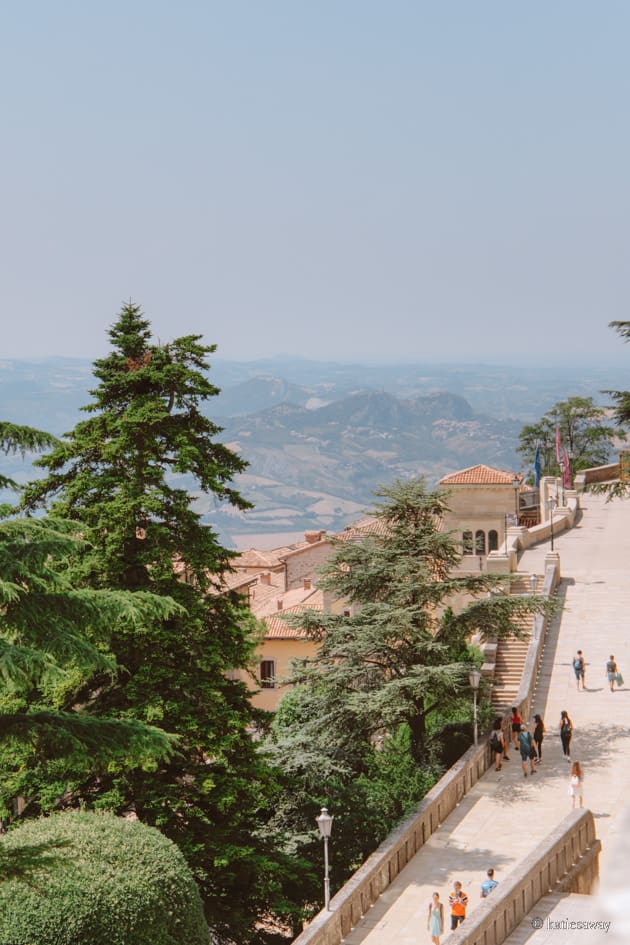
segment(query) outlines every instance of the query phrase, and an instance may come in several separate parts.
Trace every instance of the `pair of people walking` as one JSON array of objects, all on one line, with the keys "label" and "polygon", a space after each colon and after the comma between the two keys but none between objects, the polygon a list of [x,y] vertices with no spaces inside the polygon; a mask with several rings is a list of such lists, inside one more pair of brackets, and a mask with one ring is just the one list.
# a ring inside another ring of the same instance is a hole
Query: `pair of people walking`
[{"label": "pair of people walking", "polygon": [[[615,691],[615,686],[619,687],[623,685],[623,678],[613,654],[611,654],[606,664],[605,673],[611,693]],[[576,680],[576,687],[578,691],[585,690],[585,672],[586,662],[582,650],[578,649],[573,661],[573,668]]]},{"label": "pair of people walking", "polygon": [[[440,899],[438,892],[434,892],[428,908],[427,923],[427,930],[431,936],[433,945],[439,945],[439,937],[444,933],[444,907]],[[456,881],[449,897],[449,903],[451,910],[451,931],[455,930],[465,919],[468,902],[468,895],[463,891],[461,882]],[[487,898],[498,885],[494,877],[494,869],[490,868],[487,872],[486,877],[481,884],[480,891],[480,898]]]}]

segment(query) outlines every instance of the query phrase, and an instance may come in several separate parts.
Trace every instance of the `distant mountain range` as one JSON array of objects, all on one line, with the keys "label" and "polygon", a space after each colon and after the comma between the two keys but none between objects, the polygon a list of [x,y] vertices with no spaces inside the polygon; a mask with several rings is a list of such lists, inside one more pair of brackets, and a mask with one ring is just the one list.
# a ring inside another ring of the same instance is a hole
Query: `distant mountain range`
[{"label": "distant mountain range", "polygon": [[[374,487],[423,473],[431,485],[447,473],[481,462],[507,469],[521,469],[521,460],[515,450],[522,425],[537,419],[556,402],[573,395],[590,396],[605,404],[600,389],[627,387],[626,372],[617,367],[583,370],[473,365],[349,365],[282,359],[260,362],[213,362],[209,378],[222,392],[207,405],[207,413],[225,428],[220,438],[250,464],[236,485],[256,507],[245,515],[217,504],[213,497],[197,495],[198,508],[228,546],[273,547],[309,529],[339,530],[371,504]],[[59,435],[71,429],[80,417],[79,408],[90,401],[87,391],[95,385],[89,361],[54,358],[35,361],[0,361],[0,416],[14,422],[34,425]],[[16,456],[2,462],[9,475],[24,481],[33,471]]]}]

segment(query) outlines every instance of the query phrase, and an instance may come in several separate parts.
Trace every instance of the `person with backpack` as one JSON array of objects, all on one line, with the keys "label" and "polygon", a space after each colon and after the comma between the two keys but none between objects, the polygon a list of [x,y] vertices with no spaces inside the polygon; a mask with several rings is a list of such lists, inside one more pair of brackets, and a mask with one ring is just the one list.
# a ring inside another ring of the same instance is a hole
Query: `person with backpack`
[{"label": "person with backpack", "polygon": [[496,771],[502,770],[502,759],[509,760],[506,749],[505,740],[502,729],[502,719],[498,716],[493,723],[492,731],[490,739],[490,745],[491,751],[494,757]]},{"label": "person with backpack", "polygon": [[609,659],[606,664],[606,673],[611,692],[614,692],[615,681],[617,681],[618,669],[614,656],[611,654]]},{"label": "person with backpack", "polygon": [[582,650],[578,650],[573,660],[573,667],[576,679],[577,690],[580,691],[580,682],[581,680],[583,692],[585,688],[585,661],[583,655]]},{"label": "person with backpack", "polygon": [[527,777],[527,763],[529,760],[530,766],[530,774],[536,773],[534,765],[535,763],[536,751],[531,734],[528,730],[528,725],[524,722],[521,726],[521,731],[518,736],[524,778]]},{"label": "person with backpack", "polygon": [[570,746],[573,729],[572,722],[566,710],[561,710],[561,718],[559,727],[563,753],[563,757],[570,763]]},{"label": "person with backpack", "polygon": [[533,733],[533,738],[536,745],[537,755],[537,763],[542,763],[542,746],[545,730],[544,722],[540,714],[535,714],[534,719],[535,726]]}]

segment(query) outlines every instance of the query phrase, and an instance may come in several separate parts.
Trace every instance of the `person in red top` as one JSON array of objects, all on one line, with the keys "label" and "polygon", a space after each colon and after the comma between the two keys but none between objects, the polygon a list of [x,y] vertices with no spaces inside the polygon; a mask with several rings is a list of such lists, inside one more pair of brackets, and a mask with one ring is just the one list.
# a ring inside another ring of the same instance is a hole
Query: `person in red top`
[{"label": "person in red top", "polygon": [[468,897],[462,889],[462,883],[456,880],[453,890],[449,896],[449,902],[451,909],[451,930],[455,930],[460,923],[463,922],[466,916],[466,909],[468,902]]},{"label": "person in red top", "polygon": [[520,750],[518,739],[518,736],[521,730],[522,720],[516,706],[511,708],[511,718],[512,738],[515,750]]}]

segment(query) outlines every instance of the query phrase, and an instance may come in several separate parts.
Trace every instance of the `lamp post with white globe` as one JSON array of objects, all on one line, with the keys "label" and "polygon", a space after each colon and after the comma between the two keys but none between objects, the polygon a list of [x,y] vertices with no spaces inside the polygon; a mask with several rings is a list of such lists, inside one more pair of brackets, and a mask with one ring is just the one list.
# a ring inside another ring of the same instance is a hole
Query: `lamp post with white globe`
[{"label": "lamp post with white globe", "polygon": [[323,807],[320,814],[316,819],[320,834],[324,842],[324,886],[325,910],[329,912],[330,896],[329,862],[328,851],[328,841],[331,835],[333,816],[329,815],[327,808]]}]

